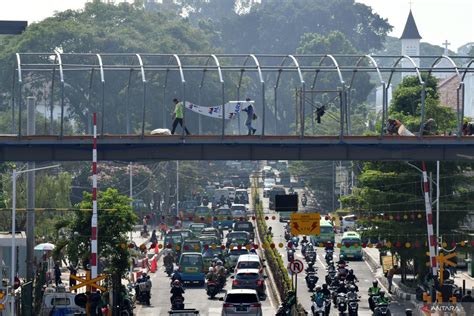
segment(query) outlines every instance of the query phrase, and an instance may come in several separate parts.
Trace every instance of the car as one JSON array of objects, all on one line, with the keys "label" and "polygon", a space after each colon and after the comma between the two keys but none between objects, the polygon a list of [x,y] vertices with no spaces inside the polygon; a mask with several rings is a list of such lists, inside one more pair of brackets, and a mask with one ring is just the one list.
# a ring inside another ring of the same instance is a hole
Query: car
[{"label": "car", "polygon": [[199,238],[199,240],[203,246],[204,247],[212,247],[214,244],[216,247],[220,247],[221,245],[221,239],[215,236],[214,234],[210,235],[204,235],[200,234],[202,235]]},{"label": "car", "polygon": [[217,219],[213,221],[213,226],[215,227],[228,229],[232,227],[233,223],[232,211],[228,208],[220,208],[215,211],[215,219]]},{"label": "car", "polygon": [[237,221],[245,219],[247,214],[246,215],[246,211],[241,209],[231,209],[232,217],[234,221]]},{"label": "car", "polygon": [[253,241],[255,237],[255,233],[253,224],[249,221],[238,221],[233,224],[232,229],[233,232],[241,231],[248,232],[250,236],[250,240]]},{"label": "car", "polygon": [[220,240],[223,238],[222,232],[218,229],[214,227],[205,227],[201,232],[201,236],[214,236]]},{"label": "car", "polygon": [[342,232],[345,232],[350,230],[354,230],[356,227],[356,221],[357,217],[355,215],[351,214],[342,217],[341,228]]},{"label": "car", "polygon": [[232,204],[231,209],[233,211],[241,211],[244,217],[245,217],[245,216],[247,212],[247,206],[246,208],[245,204]]},{"label": "car", "polygon": [[184,240],[190,239],[194,238],[193,232],[189,229],[173,229],[172,233],[181,233],[181,236],[182,234]]},{"label": "car", "polygon": [[234,272],[235,273],[242,269],[256,269],[260,271],[258,272],[262,275],[264,270],[265,266],[263,263],[264,259],[263,261],[258,255],[254,254],[248,254],[246,255],[240,255],[237,262]]},{"label": "car", "polygon": [[248,250],[244,247],[239,247],[236,245],[230,245],[227,250],[226,255],[225,263],[226,267],[229,271],[234,269],[237,263],[239,256],[242,255],[249,254],[249,250]]},{"label": "car", "polygon": [[202,243],[198,240],[185,240],[182,245],[182,250],[181,248],[182,253],[196,252],[200,252],[201,253],[203,248]]},{"label": "car", "polygon": [[239,269],[237,273],[232,276],[233,280],[232,285],[232,289],[252,289],[256,291],[261,298],[265,297],[265,292],[266,288],[265,281],[265,277],[260,273],[259,269]]},{"label": "car", "polygon": [[204,228],[208,227],[207,224],[203,223],[194,223],[190,224],[189,228],[192,232],[195,237],[198,238],[201,236],[201,233]]},{"label": "car", "polygon": [[197,283],[203,286],[205,278],[204,267],[203,254],[196,252],[190,252],[188,253],[183,253],[180,257],[178,263],[178,269],[181,279],[183,283]]},{"label": "car", "polygon": [[228,291],[224,299],[224,301],[221,316],[240,316],[244,315],[259,316],[263,316],[261,305],[257,292],[255,290],[247,289],[235,289]]},{"label": "car", "polygon": [[250,235],[248,232],[244,231],[231,231],[233,232],[229,232],[226,236],[227,241],[226,242],[226,247],[229,247],[231,244],[245,246],[250,243],[251,239],[250,240]]},{"label": "car", "polygon": [[197,223],[211,223],[212,221],[212,211],[209,207],[205,206],[197,206],[194,213],[194,222]]},{"label": "car", "polygon": [[228,191],[229,195],[228,194],[229,198],[229,199],[233,201],[235,199],[236,193],[236,189],[234,187],[230,186],[226,186],[226,187],[223,188],[226,189]]},{"label": "car", "polygon": [[236,192],[236,196],[240,201],[241,203],[245,204],[249,203],[249,198],[248,193],[246,189],[237,189]]}]

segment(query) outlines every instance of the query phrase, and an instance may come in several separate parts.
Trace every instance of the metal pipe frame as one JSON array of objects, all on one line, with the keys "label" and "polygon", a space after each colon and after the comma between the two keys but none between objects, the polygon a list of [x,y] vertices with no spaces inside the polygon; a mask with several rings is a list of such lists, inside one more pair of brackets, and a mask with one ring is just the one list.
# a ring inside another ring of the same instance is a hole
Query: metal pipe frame
[{"label": "metal pipe frame", "polygon": [[[88,109],[90,111],[94,74],[95,70],[99,70],[101,83],[101,136],[105,134],[105,100],[106,88],[105,71],[129,71],[129,80],[127,85],[126,116],[127,134],[131,133],[130,120],[130,98],[132,73],[136,70],[140,72],[143,89],[141,136],[145,135],[147,84],[146,72],[164,72],[163,95],[163,127],[166,123],[166,95],[170,70],[179,73],[182,101],[186,102],[186,85],[185,72],[199,71],[203,73],[199,89],[200,94],[204,86],[206,71],[217,71],[222,89],[222,104],[225,104],[225,91],[224,72],[240,72],[237,90],[238,98],[240,94],[244,72],[256,72],[261,89],[262,115],[262,129],[261,136],[265,135],[266,114],[265,81],[263,73],[277,72],[277,78],[274,86],[275,126],[275,133],[278,134],[278,90],[280,86],[280,80],[282,72],[296,72],[299,78],[301,90],[305,91],[304,73],[314,73],[311,90],[315,88],[319,72],[337,73],[341,93],[340,112],[342,121],[340,135],[341,139],[345,134],[350,134],[350,93],[357,72],[375,72],[383,89],[382,121],[386,119],[388,105],[386,100],[394,72],[415,72],[422,87],[422,98],[421,121],[424,122],[426,85],[421,75],[422,71],[455,73],[460,79],[458,90],[458,119],[460,132],[462,128],[462,122],[464,115],[464,102],[460,102],[460,97],[464,101],[464,79],[467,73],[474,73],[472,58],[467,66],[458,66],[455,61],[468,56],[438,56],[362,55],[352,54],[348,55],[328,54],[298,55],[268,54],[141,54],[125,53],[121,54],[109,53],[94,54],[90,53],[16,53],[16,64],[12,88],[12,126],[14,130],[15,112],[15,99],[18,94],[18,138],[22,133],[22,93],[24,82],[24,74],[28,72],[51,72],[51,92],[50,133],[54,134],[53,117],[55,78],[56,71],[59,71],[61,87],[61,118],[59,135],[60,139],[64,136],[65,86],[64,73],[70,71],[86,71],[91,73],[89,86]],[[132,57],[138,61],[138,65],[134,62],[122,64],[113,63],[105,64],[102,59],[110,57]],[[55,55],[53,63],[37,62],[22,63],[22,56],[37,57],[47,57]],[[90,57],[95,59],[96,63],[65,63],[62,57]],[[305,105],[304,100],[299,109],[301,122],[299,134],[302,139],[305,135]],[[412,58],[435,59],[430,67],[418,67]],[[375,59],[397,59],[391,67],[380,67]],[[206,58],[205,64],[183,63],[181,58]],[[168,59],[168,63],[145,63],[143,58],[161,58]],[[270,58],[283,58],[279,65],[265,65],[261,62]],[[349,58],[357,58],[356,65],[347,65],[339,63]],[[453,67],[436,67],[442,59],[448,60]],[[409,60],[412,67],[408,68],[398,66],[403,59]],[[223,115],[221,136],[225,136],[225,107],[223,107]],[[347,87],[344,79],[344,73],[351,73],[352,77]],[[232,60],[244,58],[244,63],[227,62],[223,65],[222,60]],[[367,58],[372,66],[360,65]],[[390,73],[387,82],[383,78],[382,73]],[[312,61],[308,64],[301,64],[302,59]],[[285,63],[289,58],[293,62],[290,64]],[[326,65],[325,60],[330,60],[330,65]],[[314,60],[320,60],[314,65]],[[383,127],[380,135],[383,137]],[[186,126],[185,119],[182,126]],[[16,81],[19,86],[16,90]]]}]

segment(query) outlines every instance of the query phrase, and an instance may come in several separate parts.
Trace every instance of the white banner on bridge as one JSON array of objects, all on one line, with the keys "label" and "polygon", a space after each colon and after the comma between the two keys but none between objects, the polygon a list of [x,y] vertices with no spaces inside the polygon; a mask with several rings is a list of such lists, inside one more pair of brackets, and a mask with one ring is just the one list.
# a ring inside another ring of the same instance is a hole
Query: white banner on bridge
[{"label": "white banner on bridge", "polygon": [[[222,119],[222,106],[220,105],[212,107],[201,106],[187,101],[185,103],[187,109],[199,114],[213,118]],[[230,101],[225,104],[225,119],[232,119],[236,118],[238,113],[240,113],[242,109],[247,107],[249,104],[253,104],[255,101]]]}]

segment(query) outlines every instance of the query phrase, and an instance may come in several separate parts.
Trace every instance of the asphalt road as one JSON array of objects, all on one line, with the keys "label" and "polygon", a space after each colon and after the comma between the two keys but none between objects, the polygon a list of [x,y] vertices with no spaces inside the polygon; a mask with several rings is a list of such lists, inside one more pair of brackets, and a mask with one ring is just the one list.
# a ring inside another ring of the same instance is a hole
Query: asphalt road
[{"label": "asphalt road", "polygon": [[[170,298],[170,280],[165,273],[162,261],[161,259],[158,265],[158,271],[154,274],[152,274],[152,293],[151,306],[146,306],[137,304],[135,311],[135,315],[167,315],[171,305],[169,298]],[[201,315],[216,316],[221,315],[223,302],[218,300],[226,295],[223,291],[212,300],[206,295],[205,286],[187,286],[185,289],[184,299],[185,297],[185,308],[193,308],[199,310]],[[267,295],[266,299],[261,302],[262,304],[263,315],[275,315],[277,307],[271,298],[271,295]],[[227,281],[225,290],[230,290],[232,281],[229,277]],[[266,281],[267,294],[270,288],[268,278]]]},{"label": "asphalt road", "polygon": [[[375,277],[374,273],[365,261],[349,261],[349,268],[354,270],[354,272],[359,281],[358,285],[360,298],[359,307],[359,316],[373,315],[368,306],[368,297],[367,292]],[[278,219],[278,214],[268,209],[268,198],[262,198],[265,213],[269,214],[270,219],[268,220],[267,225],[271,226],[274,234],[274,242],[277,246],[280,243],[286,244],[284,237],[284,229],[285,223],[280,223]],[[305,280],[305,273],[298,274],[297,280],[298,284],[297,289],[297,296],[298,300],[306,309],[309,313],[311,310],[311,296],[313,293],[308,290]],[[326,273],[326,264],[324,259],[325,253],[324,248],[317,247],[317,261],[315,267],[319,268],[317,274],[319,278],[317,285],[323,285]],[[390,307],[392,315],[405,315],[405,310],[407,306],[393,298]],[[279,252],[284,260],[285,264],[288,264],[286,252],[285,248],[278,248]],[[296,251],[296,258],[306,263],[301,253],[301,246]],[[339,315],[332,304],[331,309],[331,315]],[[339,249],[335,248],[335,262],[339,257]],[[341,239],[340,235],[336,237],[336,242]],[[276,220],[271,220],[272,216],[276,216]]]}]

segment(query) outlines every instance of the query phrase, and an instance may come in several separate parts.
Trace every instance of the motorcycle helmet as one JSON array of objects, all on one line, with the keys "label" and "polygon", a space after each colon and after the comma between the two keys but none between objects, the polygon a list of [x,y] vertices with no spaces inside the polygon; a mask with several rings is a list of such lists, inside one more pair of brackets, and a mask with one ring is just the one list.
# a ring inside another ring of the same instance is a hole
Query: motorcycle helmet
[{"label": "motorcycle helmet", "polygon": [[209,267],[209,272],[213,272],[213,268],[211,267]]},{"label": "motorcycle helmet", "polygon": [[321,290],[321,286],[317,286],[316,289],[316,291],[320,291]]},{"label": "motorcycle helmet", "polygon": [[179,280],[175,280],[174,282],[173,280],[173,286],[180,286],[180,281]]},{"label": "motorcycle helmet", "polygon": [[349,272],[350,276],[351,275],[354,273],[353,269],[350,269]]},{"label": "motorcycle helmet", "polygon": [[385,291],[384,290],[380,290],[379,293],[380,297],[382,297],[383,298],[385,294]]},{"label": "motorcycle helmet", "polygon": [[329,288],[328,287],[328,286],[325,282],[323,285],[322,283],[322,288],[325,289]]},{"label": "motorcycle helmet", "polygon": [[218,265],[216,266],[222,266],[223,264],[224,263],[220,260],[218,260],[216,264]]},{"label": "motorcycle helmet", "polygon": [[377,287],[378,285],[378,281],[377,280],[373,280],[372,283],[373,287]]}]

